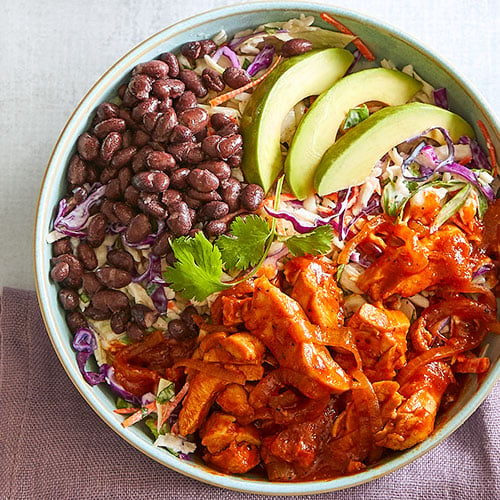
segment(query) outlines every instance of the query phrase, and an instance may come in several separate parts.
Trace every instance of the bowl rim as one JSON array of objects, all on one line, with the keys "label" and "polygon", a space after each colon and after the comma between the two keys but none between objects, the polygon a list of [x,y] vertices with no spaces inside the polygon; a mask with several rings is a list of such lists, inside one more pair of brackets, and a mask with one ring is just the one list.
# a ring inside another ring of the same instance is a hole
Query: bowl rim
[{"label": "bowl rim", "polygon": [[76,138],[72,133],[77,125],[88,117],[101,93],[113,85],[120,76],[129,71],[137,58],[157,46],[187,30],[201,26],[210,21],[223,20],[228,17],[241,16],[255,11],[312,10],[323,11],[355,21],[364,23],[377,30],[393,36],[431,60],[453,79],[457,81],[476,107],[483,112],[489,127],[498,136],[500,129],[498,119],[480,92],[444,59],[417,39],[386,22],[354,10],[318,2],[288,1],[258,1],[215,8],[181,20],[155,33],[134,46],[105,71],[84,95],[66,122],[57,140],[47,163],[36,206],[33,249],[35,286],[43,320],[50,340],[58,358],[73,384],[96,414],[123,439],[150,458],[184,475],[205,483],[231,490],[258,494],[299,495],[323,493],[361,485],[391,473],[409,464],[442,442],[467,420],[492,390],[500,375],[500,362],[496,362],[481,385],[459,413],[451,418],[428,439],[394,459],[356,474],[327,480],[288,483],[253,480],[245,477],[222,474],[173,457],[163,450],[147,443],[141,438],[123,428],[104,407],[98,396],[83,379],[77,369],[74,353],[67,344],[67,332],[61,333],[54,309],[45,298],[51,296],[48,292],[49,282],[46,262],[41,258],[46,236],[46,230],[50,217],[46,217],[54,207],[43,206],[50,186],[49,174],[58,170],[58,163],[63,162],[68,141],[73,145]]}]

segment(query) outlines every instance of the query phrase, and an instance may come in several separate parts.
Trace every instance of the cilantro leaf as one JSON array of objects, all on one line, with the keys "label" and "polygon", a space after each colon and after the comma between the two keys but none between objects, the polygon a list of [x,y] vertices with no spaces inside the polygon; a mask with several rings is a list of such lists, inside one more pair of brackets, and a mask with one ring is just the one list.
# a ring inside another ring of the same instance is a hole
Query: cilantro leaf
[{"label": "cilantro leaf", "polygon": [[333,231],[331,225],[324,225],[316,228],[312,231],[306,234],[292,236],[284,241],[292,255],[299,256],[306,254],[314,255],[327,253],[330,249],[330,245],[333,237]]},{"label": "cilantro leaf", "polygon": [[211,244],[203,234],[199,232],[193,237],[180,237],[172,240],[171,246],[177,261],[165,270],[165,278],[173,290],[179,292],[187,299],[194,298],[199,301],[203,301],[212,293],[226,289],[230,286],[225,284],[220,281],[222,274],[222,260],[219,248]]},{"label": "cilantro leaf", "polygon": [[266,220],[257,215],[251,215],[244,218],[237,216],[230,226],[230,235],[221,236],[216,243],[222,254],[222,259],[225,264],[227,269],[234,269],[241,270],[246,269],[257,264],[264,252],[266,243],[271,234],[271,230]]},{"label": "cilantro leaf", "polygon": [[164,404],[172,400],[175,395],[175,387],[173,383],[171,383],[165,387],[158,395],[155,400],[160,404]]},{"label": "cilantro leaf", "polygon": [[361,106],[350,109],[347,116],[344,124],[343,129],[344,130],[348,129],[356,125],[370,116],[369,115],[369,111],[367,106],[364,104]]}]

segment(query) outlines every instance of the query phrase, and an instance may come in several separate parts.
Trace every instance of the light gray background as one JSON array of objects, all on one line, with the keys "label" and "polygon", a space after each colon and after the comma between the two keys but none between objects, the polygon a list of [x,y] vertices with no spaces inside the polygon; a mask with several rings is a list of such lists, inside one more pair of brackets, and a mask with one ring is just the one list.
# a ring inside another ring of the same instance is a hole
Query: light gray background
[{"label": "light gray background", "polygon": [[[111,64],[144,38],[181,19],[212,8],[237,3],[225,0],[181,0],[177,1],[141,0],[0,0],[0,259],[0,287],[7,286],[33,288],[32,242],[34,212],[43,173],[51,151],[66,120],[83,95]],[[498,113],[500,106],[499,64],[500,36],[498,29],[500,18],[500,0],[489,0],[322,0],[333,4],[362,12],[387,22],[410,34],[438,52],[474,84]]]}]

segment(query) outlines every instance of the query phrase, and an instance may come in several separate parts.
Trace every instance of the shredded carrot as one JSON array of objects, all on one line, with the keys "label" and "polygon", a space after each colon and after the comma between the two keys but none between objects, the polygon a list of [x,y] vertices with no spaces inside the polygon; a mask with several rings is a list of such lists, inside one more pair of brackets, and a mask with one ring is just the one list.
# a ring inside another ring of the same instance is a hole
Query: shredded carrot
[{"label": "shredded carrot", "polygon": [[167,403],[158,406],[158,413],[161,414],[161,418],[158,423],[158,428],[161,428],[187,393],[190,384],[186,383],[185,384],[172,400]]},{"label": "shredded carrot", "polygon": [[114,413],[125,415],[127,415],[132,414],[136,412],[141,409],[135,407],[131,407],[129,408],[124,408],[116,409],[115,408]]},{"label": "shredded carrot", "polygon": [[281,60],[281,56],[279,56],[273,64],[263,75],[247,84],[239,88],[233,90],[229,92],[218,96],[214,98],[209,101],[210,105],[213,107],[217,106],[233,98],[237,95],[257,85],[263,81],[274,69]]},{"label": "shredded carrot", "polygon": [[458,161],[461,165],[467,165],[472,159],[472,157],[470,156],[467,156]]},{"label": "shredded carrot", "polygon": [[351,35],[356,37],[353,41],[354,44],[365,58],[369,61],[375,60],[375,57],[368,47],[350,30],[344,25],[335,19],[326,12],[321,13],[321,18],[328,23],[332,25],[336,28],[341,32],[345,34]]},{"label": "shredded carrot", "polygon": [[126,428],[138,422],[151,413],[156,410],[156,401],[154,401],[137,411],[127,418],[122,422],[122,426]]},{"label": "shredded carrot", "polygon": [[477,123],[485,139],[487,149],[489,153],[493,176],[496,176],[498,168],[498,164],[496,158],[496,152],[494,147],[490,136],[484,124],[481,120],[477,120]]}]

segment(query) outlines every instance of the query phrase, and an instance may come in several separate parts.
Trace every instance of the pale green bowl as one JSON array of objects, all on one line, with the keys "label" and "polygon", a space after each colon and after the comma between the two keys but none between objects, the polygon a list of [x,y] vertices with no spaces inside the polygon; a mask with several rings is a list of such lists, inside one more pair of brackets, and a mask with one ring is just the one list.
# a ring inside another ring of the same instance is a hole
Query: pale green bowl
[{"label": "pale green bowl", "polygon": [[69,377],[91,407],[118,434],[149,457],[183,474],[217,486],[249,492],[268,494],[310,494],[352,487],[385,475],[411,462],[431,449],[457,429],[473,412],[492,389],[500,373],[500,336],[489,338],[488,354],[493,364],[479,387],[473,379],[462,397],[436,428],[433,434],[423,443],[405,452],[396,454],[361,473],[332,480],[294,483],[272,483],[256,476],[232,476],[218,473],[201,464],[177,459],[162,449],[154,447],[151,438],[139,428],[122,428],[122,418],[114,413],[114,397],[105,385],[90,387],[83,379],[77,367],[75,352],[71,348],[71,335],[65,323],[63,311],[57,300],[57,287],[49,278],[49,260],[51,256],[51,247],[46,241],[57,204],[64,191],[66,165],[75,149],[76,139],[88,126],[98,104],[113,97],[132,69],[138,63],[152,59],[162,52],[176,50],[186,41],[211,37],[222,28],[231,34],[244,28],[253,27],[271,21],[286,20],[301,13],[318,16],[323,11],[329,12],[359,35],[377,55],[391,60],[398,66],[412,63],[422,77],[437,87],[447,87],[451,109],[460,114],[473,125],[480,118],[490,130],[495,147],[499,149],[499,125],[493,113],[477,92],[441,59],[409,37],[393,28],[359,14],[325,5],[302,2],[267,2],[232,6],[197,15],[163,30],[141,43],[112,66],[87,93],[71,116],[62,132],[50,158],[43,181],[36,216],[35,239],[35,274],[38,297],[45,323],[54,348]]}]

